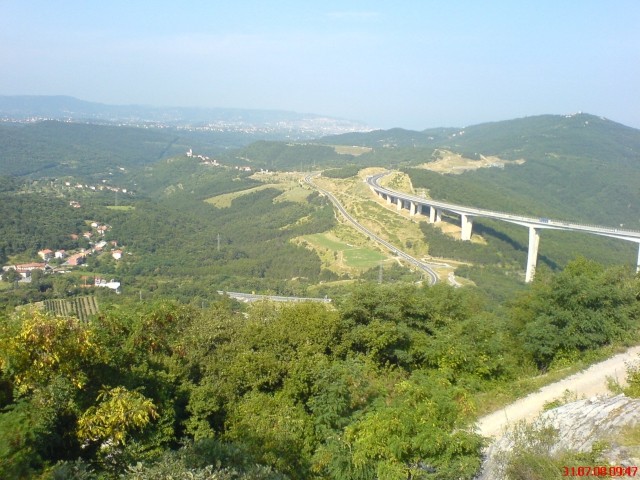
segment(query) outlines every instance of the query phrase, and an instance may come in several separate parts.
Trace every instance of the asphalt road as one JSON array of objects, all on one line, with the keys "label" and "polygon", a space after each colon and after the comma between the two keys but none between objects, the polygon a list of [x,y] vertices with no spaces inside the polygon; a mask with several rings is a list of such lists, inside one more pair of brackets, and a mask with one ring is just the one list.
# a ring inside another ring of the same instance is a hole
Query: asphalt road
[{"label": "asphalt road", "polygon": [[438,282],[438,276],[434,270],[427,264],[411,256],[380,237],[359,223],[345,209],[336,197],[331,193],[319,187],[313,182],[312,178],[321,174],[317,173],[305,176],[305,182],[310,185],[328,198],[345,218],[356,229],[373,240],[382,245],[398,257],[399,257],[409,264],[424,272],[428,277],[430,285],[434,284]]}]

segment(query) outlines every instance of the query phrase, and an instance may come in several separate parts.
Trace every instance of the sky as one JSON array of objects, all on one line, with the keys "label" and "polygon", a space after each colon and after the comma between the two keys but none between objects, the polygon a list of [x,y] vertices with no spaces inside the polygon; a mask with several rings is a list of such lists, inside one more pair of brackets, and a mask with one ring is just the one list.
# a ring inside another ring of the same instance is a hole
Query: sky
[{"label": "sky", "polygon": [[640,2],[636,0],[540,0],[525,2],[515,0],[297,1],[192,0],[188,1],[142,0],[0,0],[0,95],[66,95],[106,104],[271,109],[320,114],[363,122],[373,127],[420,129],[468,125],[541,114],[568,114],[580,111],[601,116],[640,129]]}]

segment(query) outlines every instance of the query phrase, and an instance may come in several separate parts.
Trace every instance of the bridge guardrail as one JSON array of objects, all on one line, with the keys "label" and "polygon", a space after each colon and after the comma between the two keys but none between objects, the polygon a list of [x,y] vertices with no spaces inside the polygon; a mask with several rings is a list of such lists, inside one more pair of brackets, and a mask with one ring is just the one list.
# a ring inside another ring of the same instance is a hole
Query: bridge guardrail
[{"label": "bridge guardrail", "polygon": [[632,237],[637,237],[640,242],[640,230],[634,230],[622,229],[593,224],[586,224],[570,221],[549,219],[545,222],[541,222],[541,217],[527,217],[507,212],[503,212],[453,204],[445,202],[421,197],[389,189],[378,184],[378,180],[392,172],[388,171],[383,173],[370,176],[366,179],[368,184],[386,194],[410,201],[420,202],[450,210],[456,213],[455,210],[469,210],[468,215],[484,216],[490,218],[494,216],[498,219],[509,221],[501,217],[508,217],[509,220],[522,221],[522,222],[549,225],[548,227],[542,226],[542,228],[555,229],[570,229],[579,230],[588,229],[592,231],[596,230],[601,233],[610,234],[622,237],[627,234]]}]

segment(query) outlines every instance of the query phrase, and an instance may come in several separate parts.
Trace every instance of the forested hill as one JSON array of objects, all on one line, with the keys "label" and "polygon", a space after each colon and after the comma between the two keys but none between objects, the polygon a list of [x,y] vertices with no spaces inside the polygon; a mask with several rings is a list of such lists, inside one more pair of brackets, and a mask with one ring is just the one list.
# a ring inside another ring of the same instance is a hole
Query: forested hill
[{"label": "forested hill", "polygon": [[585,114],[576,114],[566,116],[546,115],[478,125],[460,130],[456,136],[450,136],[448,140],[440,143],[440,147],[449,148],[466,155],[498,155],[507,159],[548,157],[553,155],[597,159],[607,162],[637,164],[640,160],[640,131],[601,117]]},{"label": "forested hill", "polygon": [[16,176],[31,175],[43,176],[84,175],[99,172],[109,171],[118,167],[133,167],[155,162],[162,158],[184,152],[188,147],[180,142],[180,137],[174,133],[130,127],[123,127],[70,123],[55,121],[46,121],[32,124],[16,124],[8,123],[0,125],[0,170],[3,174]]},{"label": "forested hill", "polygon": [[640,161],[640,130],[625,126],[607,119],[588,114],[580,113],[572,115],[542,115],[498,122],[487,123],[461,128],[439,128],[420,131],[413,131],[400,129],[382,130],[364,133],[353,133],[322,138],[322,142],[329,144],[366,146],[374,148],[379,147],[429,147],[449,149],[468,156],[495,155],[507,158],[538,158],[551,154],[636,162]]},{"label": "forested hill", "polygon": [[[374,149],[370,156],[385,160],[386,164],[405,167],[415,188],[427,188],[433,198],[476,207],[536,216],[563,219],[636,229],[640,228],[640,131],[588,113],[564,116],[546,115],[478,125],[460,129],[439,129],[414,132],[395,130],[328,138],[323,140],[334,145],[342,143],[369,146]],[[502,164],[503,168],[483,168],[465,171],[462,175],[444,175],[429,170],[427,164],[439,158],[445,150],[472,160],[495,156],[502,160],[524,160],[518,164]],[[363,154],[359,161],[368,161]]]}]

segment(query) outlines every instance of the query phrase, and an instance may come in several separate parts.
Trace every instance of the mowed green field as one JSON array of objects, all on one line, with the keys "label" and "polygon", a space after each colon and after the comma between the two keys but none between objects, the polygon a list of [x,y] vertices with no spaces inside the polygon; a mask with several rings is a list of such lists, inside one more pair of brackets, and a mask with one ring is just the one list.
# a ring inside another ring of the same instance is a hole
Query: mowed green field
[{"label": "mowed green field", "polygon": [[333,235],[326,233],[319,233],[317,234],[306,235],[300,238],[318,250],[324,250],[338,253],[335,257],[336,262],[341,264],[345,267],[365,270],[376,266],[382,261],[387,260],[387,256],[376,250],[370,248],[352,245],[341,241]]},{"label": "mowed green field", "polygon": [[218,208],[228,208],[236,198],[266,189],[276,189],[283,192],[275,198],[274,202],[288,201],[300,203],[306,203],[308,197],[312,192],[311,188],[300,186],[298,181],[292,181],[290,180],[277,183],[269,183],[234,192],[219,195],[205,199],[205,202],[213,205]]},{"label": "mowed green field", "polygon": [[135,210],[135,206],[124,205],[122,206],[110,205],[105,207],[107,208],[107,209],[119,211],[128,211]]}]

